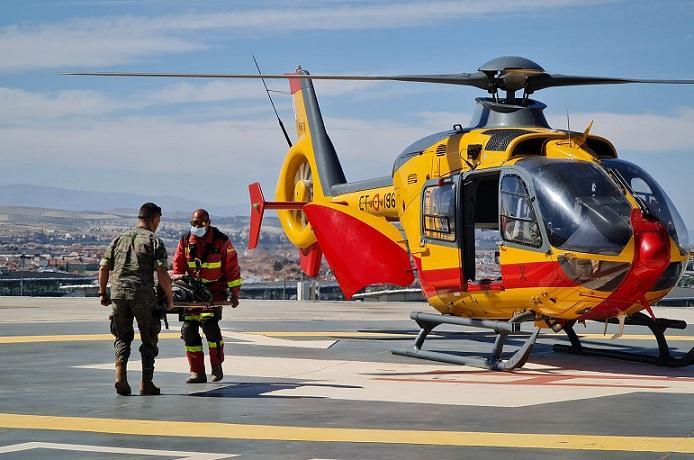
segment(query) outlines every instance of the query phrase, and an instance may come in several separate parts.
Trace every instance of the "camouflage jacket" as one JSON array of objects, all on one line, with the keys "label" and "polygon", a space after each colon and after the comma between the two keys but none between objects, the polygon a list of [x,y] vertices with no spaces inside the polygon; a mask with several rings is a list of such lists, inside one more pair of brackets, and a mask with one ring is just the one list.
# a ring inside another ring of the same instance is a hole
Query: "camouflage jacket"
[{"label": "camouflage jacket", "polygon": [[101,267],[107,267],[112,272],[111,279],[111,298],[115,299],[132,300],[155,303],[154,279],[153,274],[158,267],[168,268],[167,253],[163,241],[151,231],[144,228],[137,227],[121,234],[113,240],[100,263]]}]

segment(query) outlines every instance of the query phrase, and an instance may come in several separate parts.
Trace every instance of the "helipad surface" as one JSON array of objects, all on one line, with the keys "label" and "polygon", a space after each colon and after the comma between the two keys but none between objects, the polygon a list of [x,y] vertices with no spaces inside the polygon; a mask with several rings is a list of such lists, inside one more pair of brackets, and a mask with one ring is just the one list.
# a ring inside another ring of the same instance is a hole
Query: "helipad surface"
[{"label": "helipad surface", "polygon": [[[408,318],[410,310],[432,311],[424,303],[314,303],[246,301],[236,310],[226,310],[223,324],[226,346],[225,379],[217,384],[186,385],[187,368],[175,318],[170,316],[171,330],[162,332],[154,380],[164,393],[159,397],[117,396],[113,388],[112,338],[108,333],[107,310],[92,299],[59,299],[0,297],[0,458],[286,459],[473,458],[555,459],[694,458],[694,368],[671,369],[553,353],[551,344],[564,339],[562,334],[540,337],[527,366],[519,371],[501,373],[392,356],[390,348],[410,345],[417,328]],[[482,330],[453,335],[444,328],[427,343],[429,348],[469,353],[487,349],[492,338]],[[612,346],[654,348],[656,343],[643,330],[627,327],[625,336]],[[681,351],[694,346],[694,325],[683,331],[670,331],[671,345]],[[577,331],[594,343],[608,343],[615,326],[604,337],[600,327]],[[660,309],[656,315],[694,322],[694,315],[687,309]],[[136,339],[129,369],[130,385],[136,387],[140,374]]]}]

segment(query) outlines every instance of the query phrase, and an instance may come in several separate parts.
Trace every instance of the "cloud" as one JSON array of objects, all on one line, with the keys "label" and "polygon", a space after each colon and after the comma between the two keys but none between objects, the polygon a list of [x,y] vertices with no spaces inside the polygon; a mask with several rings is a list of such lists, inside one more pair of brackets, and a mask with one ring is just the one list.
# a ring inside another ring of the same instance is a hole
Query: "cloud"
[{"label": "cloud", "polygon": [[211,13],[193,13],[163,16],[154,18],[131,18],[130,23],[141,29],[156,31],[186,30],[193,31],[216,29],[254,29],[258,28],[288,31],[293,30],[319,30],[387,28],[421,26],[464,17],[513,12],[529,12],[608,2],[596,0],[587,2],[578,0],[493,0],[482,2],[475,0],[457,1],[415,1],[375,2],[347,1],[327,7],[319,3],[312,5],[286,6],[235,11],[219,11]]},{"label": "cloud", "polygon": [[[185,82],[174,84],[142,96],[152,102],[169,104],[174,103],[236,101],[254,99],[267,100],[262,82],[258,79],[249,81],[227,80],[217,80],[201,84]],[[355,92],[367,90],[383,84],[383,82],[373,81],[315,81],[314,85],[321,98],[341,96]],[[268,88],[288,94],[289,88],[287,80],[274,80],[268,83]]]},{"label": "cloud", "polygon": [[570,7],[584,7],[591,4],[611,2],[611,0],[494,0],[483,2],[476,0],[458,1],[413,1],[379,2],[346,1],[329,5],[319,3],[290,5],[285,2],[263,3],[250,9],[237,6],[220,11],[188,13],[150,17],[140,16],[121,16],[74,18],[60,22],[28,25],[14,25],[0,28],[0,72],[14,72],[32,69],[94,68],[133,63],[154,56],[173,53],[188,53],[210,47],[201,37],[200,31],[222,30],[230,34],[244,34],[260,30],[286,32],[300,30],[346,30],[427,26],[464,17],[509,13],[525,13]]},{"label": "cloud", "polygon": [[76,90],[39,93],[10,88],[0,87],[0,125],[19,124],[29,122],[34,124],[42,120],[52,120],[75,116],[91,116],[108,114],[124,108],[134,108],[141,107],[143,103],[127,102],[109,97],[99,92],[94,91]]},{"label": "cloud", "polygon": [[[69,90],[46,92],[33,92],[14,88],[0,87],[0,126],[21,125],[64,120],[74,117],[100,117],[130,112],[143,109],[163,107],[176,104],[195,104],[191,107],[181,108],[169,112],[169,117],[193,118],[243,115],[247,117],[257,113],[265,113],[271,110],[261,81],[217,81],[202,83],[174,83],[157,90],[137,92],[116,96],[94,90]],[[354,93],[362,93],[381,86],[383,82],[316,82],[316,87],[322,99],[343,96]],[[279,108],[285,107],[287,113],[291,104],[289,96],[273,94],[273,99]],[[228,103],[224,108],[211,106],[210,103]],[[199,108],[196,104],[205,104],[204,108]],[[286,86],[287,82],[280,82]]]},{"label": "cloud", "polygon": [[[600,113],[579,113],[571,115],[571,123],[574,130],[583,130],[592,119],[594,123],[591,133],[603,136],[610,140],[619,151],[625,151],[649,153],[658,153],[670,151],[694,151],[694,139],[691,135],[691,130],[694,125],[694,107],[680,107],[671,114],[625,114],[604,112]],[[566,126],[566,119],[561,117],[548,117],[551,125],[561,127]]]},{"label": "cloud", "polygon": [[13,72],[32,69],[60,69],[70,67],[99,67],[131,63],[143,58],[165,53],[175,53],[190,52],[201,49],[205,45],[169,35],[132,30],[127,24],[121,24],[115,19],[111,21],[95,19],[91,21],[84,20],[34,27],[11,26],[0,29],[0,55],[4,56],[0,63],[0,72]]}]

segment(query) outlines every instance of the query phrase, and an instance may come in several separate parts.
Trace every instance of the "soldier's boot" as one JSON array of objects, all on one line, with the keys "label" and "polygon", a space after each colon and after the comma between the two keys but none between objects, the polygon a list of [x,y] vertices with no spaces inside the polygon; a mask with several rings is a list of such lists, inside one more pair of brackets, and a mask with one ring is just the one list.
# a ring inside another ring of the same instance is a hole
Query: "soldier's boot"
[{"label": "soldier's boot", "polygon": [[212,380],[214,382],[222,381],[223,377],[222,363],[224,359],[224,345],[223,340],[219,342],[208,342],[210,349],[210,357]]},{"label": "soldier's boot", "polygon": [[140,395],[159,395],[161,390],[152,383],[154,368],[142,368],[142,379],[140,387]]},{"label": "soldier's boot", "polygon": [[185,382],[190,384],[197,383],[203,383],[207,382],[207,378],[205,373],[204,358],[202,351],[194,351],[196,352],[187,351],[186,354],[189,364],[191,373],[189,377]]},{"label": "soldier's boot", "polygon": [[115,370],[115,386],[116,392],[120,395],[126,396],[131,394],[131,388],[127,381],[127,363],[116,363]]}]

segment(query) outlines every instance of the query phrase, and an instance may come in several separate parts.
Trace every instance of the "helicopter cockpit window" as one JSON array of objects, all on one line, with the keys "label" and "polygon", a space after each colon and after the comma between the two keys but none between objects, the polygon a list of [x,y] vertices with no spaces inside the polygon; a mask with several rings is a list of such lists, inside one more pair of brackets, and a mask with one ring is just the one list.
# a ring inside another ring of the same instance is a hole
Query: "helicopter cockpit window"
[{"label": "helicopter cockpit window", "polygon": [[505,175],[501,182],[500,232],[504,240],[518,244],[539,247],[542,245],[542,239],[526,186],[523,182],[520,177],[513,175]]},{"label": "helicopter cockpit window", "polygon": [[446,241],[455,241],[455,187],[453,183],[447,183],[445,184],[427,187],[424,192],[423,203],[423,222],[424,236]]},{"label": "helicopter cockpit window", "polygon": [[617,171],[631,188],[635,196],[639,198],[651,214],[666,226],[670,235],[680,246],[684,250],[688,244],[688,232],[683,220],[672,202],[664,191],[654,179],[644,170],[635,164],[619,159],[602,160],[604,166]]},{"label": "helicopter cockpit window", "polygon": [[599,254],[619,254],[632,236],[630,220],[631,206],[618,187],[601,168],[591,162],[542,159],[521,160],[517,165],[527,170],[532,179],[537,196],[537,201],[551,245],[560,249]]}]

